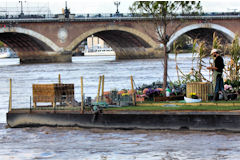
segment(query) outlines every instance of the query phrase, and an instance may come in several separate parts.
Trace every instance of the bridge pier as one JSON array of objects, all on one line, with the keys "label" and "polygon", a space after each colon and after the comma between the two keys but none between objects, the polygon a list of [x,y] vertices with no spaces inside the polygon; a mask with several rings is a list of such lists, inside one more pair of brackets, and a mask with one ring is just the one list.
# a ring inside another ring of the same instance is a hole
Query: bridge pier
[{"label": "bridge pier", "polygon": [[163,50],[160,48],[150,48],[136,47],[133,47],[129,48],[114,48],[114,50],[116,54],[116,60],[133,59],[148,59],[163,58]]},{"label": "bridge pier", "polygon": [[20,59],[20,63],[23,64],[40,63],[57,63],[72,62],[72,52],[68,52],[66,51],[59,53],[61,52],[54,52],[36,51],[25,51],[23,52],[19,52],[17,53]]}]

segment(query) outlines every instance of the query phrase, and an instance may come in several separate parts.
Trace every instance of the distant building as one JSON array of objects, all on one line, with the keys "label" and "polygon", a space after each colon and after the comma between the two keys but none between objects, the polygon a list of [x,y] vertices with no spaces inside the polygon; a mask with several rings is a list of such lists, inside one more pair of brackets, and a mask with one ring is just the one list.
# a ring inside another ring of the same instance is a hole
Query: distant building
[{"label": "distant building", "polygon": [[110,48],[108,44],[102,39],[93,35],[92,36],[87,38],[87,45],[85,46],[85,50],[92,51],[94,51],[100,48]]}]

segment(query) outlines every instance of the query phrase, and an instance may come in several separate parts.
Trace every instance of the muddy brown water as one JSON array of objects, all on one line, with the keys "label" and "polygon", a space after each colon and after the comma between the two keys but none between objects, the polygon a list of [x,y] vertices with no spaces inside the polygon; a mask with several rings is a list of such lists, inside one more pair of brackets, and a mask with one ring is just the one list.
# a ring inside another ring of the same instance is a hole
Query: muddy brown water
[{"label": "muddy brown water", "polygon": [[[9,83],[9,78],[13,78],[13,107],[16,108],[22,107],[29,108],[30,104],[30,97],[32,93],[32,83],[58,83],[58,74],[60,73],[64,83],[75,83],[75,98],[80,101],[80,76],[84,76],[84,87],[85,97],[89,96],[93,97],[97,95],[97,85],[99,75],[105,74],[105,90],[126,88],[130,89],[130,75],[133,75],[134,79],[136,85],[149,84],[154,81],[162,80],[163,71],[162,60],[140,60],[114,61],[115,57],[107,56],[109,57],[73,57],[73,63],[67,63],[19,65],[19,59],[0,59],[0,82],[1,86],[0,93],[1,97],[0,104],[0,159],[6,160],[11,159],[23,160],[38,159],[54,159],[105,160],[142,160],[151,159],[155,160],[190,159],[240,159],[240,133],[220,132],[179,131],[130,130],[110,130],[92,129],[70,128],[53,128],[49,127],[31,128],[6,128],[6,113],[8,109]],[[188,73],[192,65],[192,60],[191,55],[183,54],[179,56],[178,63],[183,72]],[[177,80],[174,57],[170,55],[169,64],[169,76],[172,81]],[[208,72],[204,71],[205,76],[208,76]]]},{"label": "muddy brown water", "polygon": [[240,133],[212,132],[179,131],[174,131],[132,130],[111,130],[91,129],[69,128],[51,128],[47,127],[33,128],[10,128],[6,129],[2,123],[0,126],[0,155],[1,159],[22,159],[26,160],[37,159],[63,159],[96,160],[143,160],[150,159],[155,160],[202,159],[236,159],[240,159]]}]

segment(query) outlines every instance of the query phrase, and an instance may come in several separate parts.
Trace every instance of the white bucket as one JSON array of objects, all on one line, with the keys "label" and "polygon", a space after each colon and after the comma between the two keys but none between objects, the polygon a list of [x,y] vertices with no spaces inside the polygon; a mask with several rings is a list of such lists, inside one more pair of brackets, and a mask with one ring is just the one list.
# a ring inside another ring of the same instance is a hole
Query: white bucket
[{"label": "white bucket", "polygon": [[203,101],[200,99],[195,99],[184,97],[185,102],[188,103],[195,103]]}]

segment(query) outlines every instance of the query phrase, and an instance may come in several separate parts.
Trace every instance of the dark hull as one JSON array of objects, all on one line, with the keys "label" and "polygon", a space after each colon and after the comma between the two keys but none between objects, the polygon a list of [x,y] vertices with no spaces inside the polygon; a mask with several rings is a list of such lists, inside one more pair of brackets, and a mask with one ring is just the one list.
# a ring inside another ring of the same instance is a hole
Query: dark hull
[{"label": "dark hull", "polygon": [[10,127],[29,127],[48,126],[57,127],[55,126],[64,127],[77,127],[98,128],[121,129],[166,129],[177,130],[181,129],[198,130],[204,130],[208,131],[217,130],[240,131],[240,113],[236,112],[161,112],[157,113],[153,112],[139,112],[123,113],[125,112],[118,113],[90,114],[85,114],[64,112],[60,113],[48,112],[38,112],[30,113],[18,112],[20,113],[8,112],[7,115],[7,122]]}]

